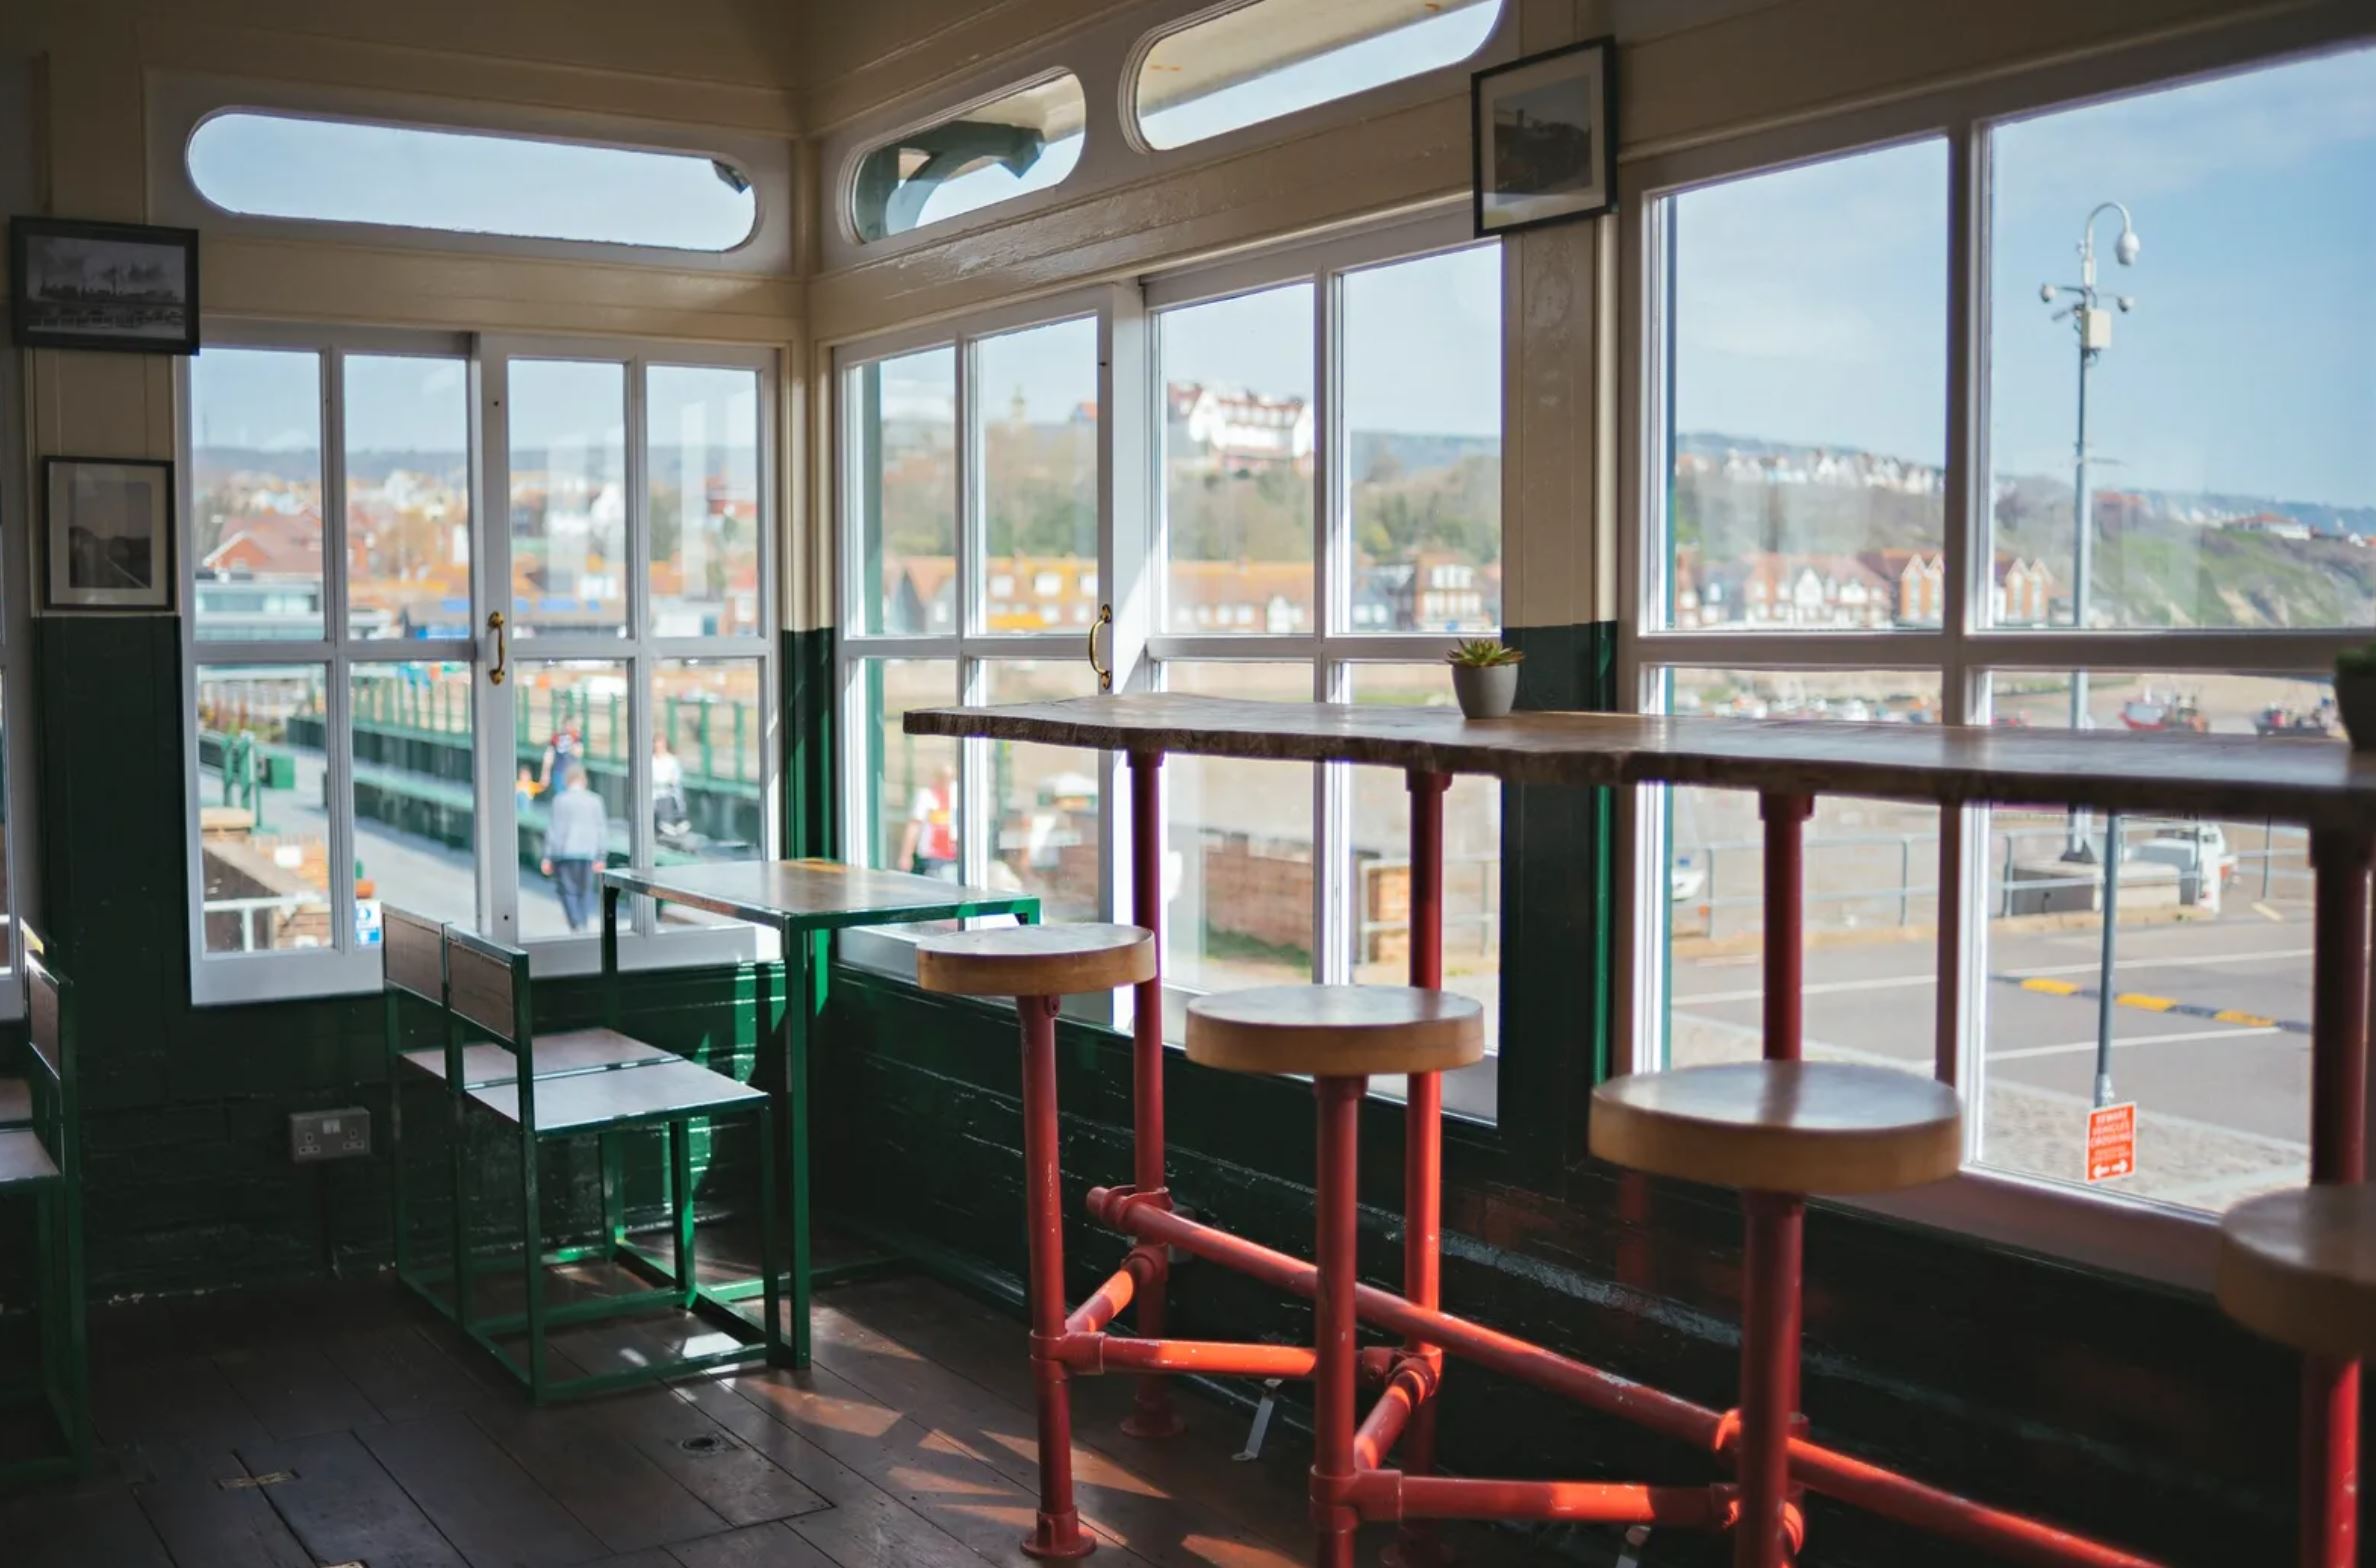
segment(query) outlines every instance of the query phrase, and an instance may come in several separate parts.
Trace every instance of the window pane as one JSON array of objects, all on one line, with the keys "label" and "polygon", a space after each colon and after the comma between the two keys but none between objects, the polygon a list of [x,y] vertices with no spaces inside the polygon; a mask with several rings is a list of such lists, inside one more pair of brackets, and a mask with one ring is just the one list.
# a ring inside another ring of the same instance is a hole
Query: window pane
[{"label": "window pane", "polygon": [[1948,166],[1945,144],[1934,139],[1686,191],[1662,204],[1671,254],[1669,432],[1666,625],[1750,630],[1940,625],[1944,607],[1945,296]]},{"label": "window pane", "polygon": [[408,663],[359,665],[350,674],[356,867],[356,929],[364,944],[378,942],[384,904],[442,921],[473,924],[477,911],[472,672],[468,664]]},{"label": "window pane", "polygon": [[463,359],[350,355],[343,359],[349,624],[353,637],[467,637],[472,635],[468,364]]},{"label": "window pane", "polygon": [[861,240],[877,240],[1057,185],[1077,166],[1083,144],[1086,100],[1078,77],[1067,73],[1014,92],[870,150],[860,161],[855,178],[853,219]]},{"label": "window pane", "polygon": [[530,941],[600,930],[600,897],[592,881],[594,872],[609,863],[623,863],[633,847],[628,811],[633,726],[626,666],[615,661],[524,662],[516,667],[515,706],[518,753],[515,783],[520,860],[519,929]]},{"label": "window pane", "polygon": [[261,216],[709,251],[730,250],[752,234],[757,201],[746,178],[728,182],[726,166],[704,155],[611,147],[568,141],[232,110],[204,120],[190,138],[187,160],[192,180],[206,200],[230,212]]},{"label": "window pane", "polygon": [[[1444,800],[1443,986],[1482,1003],[1488,1052],[1498,1055],[1500,956],[1502,785],[1495,779],[1457,775]],[[1392,768],[1345,767],[1350,796],[1347,883],[1351,901],[1349,974],[1357,984],[1407,984],[1411,931],[1410,793],[1406,776]],[[1357,664],[1350,667],[1350,699],[1358,704],[1401,707],[1454,707],[1448,671],[1442,664]],[[1496,1118],[1495,1063],[1489,1060],[1453,1074],[1446,1082],[1447,1106],[1465,1115]]]},{"label": "window pane", "polygon": [[617,363],[519,360],[508,362],[513,636],[566,632],[626,632],[627,516],[624,441],[625,368]]},{"label": "window pane", "polygon": [[10,838],[7,830],[10,795],[7,785],[13,761],[7,746],[5,727],[0,727],[0,973],[13,968],[16,947],[13,937],[13,868],[9,863]]},{"label": "window pane", "polygon": [[320,360],[315,353],[211,347],[189,363],[194,512],[191,530],[195,635],[201,639],[321,639],[324,635]]},{"label": "window pane", "polygon": [[1159,149],[1178,147],[1459,62],[1475,52],[1490,35],[1501,10],[1500,0],[1369,0],[1358,6],[1335,0],[1257,0],[1158,39],[1140,67],[1134,94],[1139,127],[1148,144]]},{"label": "window pane", "polygon": [[656,637],[753,636],[764,634],[761,612],[758,377],[754,371],[709,367],[654,366],[648,371],[646,403],[651,547],[649,628]]},{"label": "window pane", "polygon": [[982,498],[986,536],[985,624],[990,631],[1035,631],[1057,628],[1086,631],[1098,603],[1098,334],[1095,319],[1082,319],[985,339],[977,346],[977,418],[983,457]]},{"label": "window pane", "polygon": [[1314,294],[1311,285],[1299,284],[1166,312],[1159,318],[1161,366],[1168,396],[1164,446],[1167,622],[1175,632],[1296,632],[1313,628],[1313,519],[1312,515]]},{"label": "window pane", "polygon": [[651,806],[659,862],[758,859],[765,849],[765,760],[771,735],[758,660],[659,660],[655,670]]},{"label": "window pane", "polygon": [[[997,834],[989,876],[993,887],[1024,890],[1040,896],[1044,921],[1094,921],[1101,918],[1100,867],[1100,754],[1095,752],[998,741],[987,744]],[[1097,679],[1081,659],[997,661],[984,665],[984,701],[994,703],[1038,701],[1095,695]]]},{"label": "window pane", "polygon": [[1501,626],[1501,248],[1496,244],[1353,273],[1344,278],[1345,403],[1355,570],[1349,624],[1352,631],[1493,631]]},{"label": "window pane", "polygon": [[[2376,51],[2364,49],[2031,118],[1992,133],[1990,449],[1999,622],[2098,627],[2259,627],[2367,625],[2376,614],[2376,384],[2365,348],[2376,336],[2376,184]],[[2015,570],[2047,584],[2041,596],[2005,591]],[[2085,531],[2073,530],[2074,498],[2084,497]]]},{"label": "window pane", "polygon": [[955,570],[957,509],[954,349],[941,348],[859,367],[851,378],[853,508],[859,559],[858,584],[879,584],[879,594],[857,593],[857,631],[906,635],[953,632],[957,627]]},{"label": "window pane", "polygon": [[[1165,973],[1170,991],[1191,993],[1314,980],[1315,876],[1312,765],[1176,755],[1167,758],[1162,769],[1165,818],[1164,903]],[[1198,695],[1309,702],[1314,688],[1310,666],[1287,664],[1169,662],[1161,667],[1164,690]],[[1168,1037],[1183,1037],[1184,1003],[1168,1002]]]},{"label": "window pane", "polygon": [[[2102,1189],[2215,1212],[2258,1192],[2307,1179],[2312,888],[2305,834],[2287,823],[2188,820],[2148,814],[2123,815],[2112,974],[2103,973],[2104,816],[2042,808],[1990,812],[1986,975],[1988,1019],[1983,1162],[2050,1181],[2083,1181],[2086,1113],[2095,1098],[2101,994],[2138,999],[2111,1009],[2110,1103],[2137,1103],[2138,1171]],[[2340,741],[2328,680],[2094,671],[2086,673],[2082,720],[2088,728],[2263,733],[2272,745]],[[2000,672],[1989,680],[1995,723],[2050,728],[2072,724],[2072,679],[2067,675]]]},{"label": "window pane", "polygon": [[[1805,929],[1804,1050],[1808,1059],[1864,1062],[1931,1074],[1935,1065],[1937,893],[1939,810],[1917,804],[1822,796],[1805,831],[1803,920]],[[1667,1063],[1676,1067],[1756,1059],[1762,1054],[1763,842],[1758,795],[1742,790],[1675,788],[1667,790]],[[1934,673],[1667,671],[1667,712],[1866,723],[1936,723],[1941,689]]]},{"label": "window pane", "polygon": [[862,821],[853,824],[852,838],[867,865],[960,881],[962,828],[958,775],[959,743],[954,737],[909,736],[901,725],[910,708],[950,705],[958,700],[956,665],[948,660],[869,660],[854,669],[867,719],[859,734],[870,751],[865,774],[871,785]]},{"label": "window pane", "polygon": [[210,954],[330,947],[335,944],[329,888],[332,881],[326,813],[326,671],[320,666],[201,666],[196,672],[201,860],[204,951]]}]

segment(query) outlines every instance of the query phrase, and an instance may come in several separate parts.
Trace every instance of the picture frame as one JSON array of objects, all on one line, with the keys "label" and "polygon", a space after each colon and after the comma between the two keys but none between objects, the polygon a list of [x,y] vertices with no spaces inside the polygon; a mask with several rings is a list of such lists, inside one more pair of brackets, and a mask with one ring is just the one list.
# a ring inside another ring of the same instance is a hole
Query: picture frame
[{"label": "picture frame", "polygon": [[49,456],[43,462],[44,518],[40,601],[45,613],[106,612],[174,613],[177,601],[175,464],[165,460]]},{"label": "picture frame", "polygon": [[1617,203],[1617,51],[1614,36],[1604,35],[1477,71],[1472,76],[1473,208],[1476,235],[1490,237],[1613,212]]},{"label": "picture frame", "polygon": [[195,356],[200,342],[199,237],[196,229],[16,216],[10,219],[10,309],[14,342],[19,346]]}]

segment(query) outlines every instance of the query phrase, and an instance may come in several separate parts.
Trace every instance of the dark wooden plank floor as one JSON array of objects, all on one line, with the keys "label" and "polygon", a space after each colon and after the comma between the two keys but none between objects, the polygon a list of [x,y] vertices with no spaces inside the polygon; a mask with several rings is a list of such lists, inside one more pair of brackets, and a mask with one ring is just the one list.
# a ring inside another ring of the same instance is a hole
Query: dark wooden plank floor
[{"label": "dark wooden plank floor", "polygon": [[[829,1291],[820,1300],[812,1371],[710,1378],[539,1411],[431,1313],[381,1281],[108,1310],[94,1320],[95,1413],[105,1454],[92,1478],[0,1497],[0,1539],[9,1568],[569,1568],[1025,1568],[1017,1542],[1031,1522],[1036,1450],[1022,1328],[1012,1318],[912,1275]],[[1166,1444],[1131,1441],[1116,1429],[1132,1393],[1125,1378],[1077,1381],[1079,1505],[1112,1568],[1294,1568],[1310,1559],[1302,1480],[1309,1450],[1277,1431],[1260,1462],[1236,1462],[1245,1427],[1238,1412],[1185,1395],[1190,1431]],[[671,1343],[684,1329],[663,1319],[556,1341],[581,1367],[609,1366]],[[1545,1560],[1504,1534],[1462,1529],[1455,1538],[1467,1568]],[[1391,1536],[1376,1529],[1367,1562]]]}]

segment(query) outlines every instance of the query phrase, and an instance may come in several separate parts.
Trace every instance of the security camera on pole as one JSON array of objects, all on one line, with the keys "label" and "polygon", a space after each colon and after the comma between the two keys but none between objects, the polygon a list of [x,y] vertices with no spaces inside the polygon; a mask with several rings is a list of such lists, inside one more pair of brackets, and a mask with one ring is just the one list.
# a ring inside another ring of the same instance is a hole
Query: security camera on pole
[{"label": "security camera on pole", "polygon": [[[2092,508],[2088,474],[2087,413],[2089,370],[2112,342],[2112,311],[2103,308],[2098,290],[2093,226],[2105,212],[2118,212],[2122,227],[2113,251],[2119,265],[2132,266],[2142,248],[2127,207],[2118,201],[2105,201],[2088,214],[2079,248],[2082,276],[2078,285],[2041,284],[2040,299],[2050,305],[2063,295],[2074,300],[2049,319],[2072,319],[2078,350],[2078,378],[2074,488],[2075,573],[2073,591],[2073,629],[2085,630],[2089,624],[2092,553]],[[2111,1102],[2110,1047],[2120,836],[2118,813],[2107,813],[2102,896],[2102,954],[2095,1103],[2100,1107]],[[2070,812],[2065,861],[2084,862],[2091,858],[2083,811]],[[2073,730],[2087,727],[2088,676],[2084,668],[2072,671],[2070,721]],[[2134,297],[2118,294],[2113,301],[2123,315],[2134,309]]]}]

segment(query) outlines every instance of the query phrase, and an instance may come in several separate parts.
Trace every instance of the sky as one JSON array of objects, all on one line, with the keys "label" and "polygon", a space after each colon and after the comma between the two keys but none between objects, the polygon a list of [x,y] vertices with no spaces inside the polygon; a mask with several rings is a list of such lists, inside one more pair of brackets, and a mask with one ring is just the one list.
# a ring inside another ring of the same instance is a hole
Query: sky
[{"label": "sky", "polygon": [[[2135,298],[2090,377],[2091,454],[2103,484],[2376,506],[2376,50],[2362,50],[2042,115],[1999,127],[1992,137],[1991,444],[1997,473],[2064,475],[2072,465],[2076,349],[2071,327],[2037,299],[2040,282],[2076,282],[2079,227],[2098,201],[2126,202],[2143,246],[2136,267],[2112,263],[2117,217],[2099,221],[2100,286]],[[1676,428],[1872,450],[1934,463],[1944,458],[1946,147],[1934,139],[1691,190],[1676,198]],[[1354,326],[1354,417],[1369,429],[1478,435],[1494,430],[1498,281],[1484,253],[1462,267],[1438,262],[1366,275],[1354,285],[1375,337]],[[1184,141],[1444,63],[1473,48],[1494,10],[1480,4],[1160,112],[1164,138]],[[1168,316],[1163,343],[1170,377],[1235,382],[1277,395],[1309,395],[1310,293],[1293,287]],[[1080,350],[1049,345],[1009,355],[984,396],[1001,413],[1019,389],[1033,419],[1062,418],[1080,398]],[[463,138],[474,152],[469,185],[433,182],[400,160],[373,167],[378,199],[401,203],[481,191],[586,194],[573,182],[500,171],[484,138]],[[208,149],[246,189],[309,189],[345,170],[292,154],[287,126]],[[605,416],[590,379],[575,398],[516,413],[532,446]],[[669,187],[606,183],[599,202],[714,202],[732,194],[699,164],[700,179]],[[945,188],[967,201],[1055,180],[1077,155],[1055,143],[1023,182],[972,175]],[[394,388],[372,422],[406,445],[450,424],[443,413],[409,414]],[[244,401],[244,366],[202,373],[231,402]],[[888,406],[922,407],[889,376]],[[233,423],[259,429],[274,423],[260,407]]]},{"label": "sky", "polygon": [[[1991,443],[1996,473],[2068,475],[2074,449],[2077,346],[2070,321],[2055,322],[2038,286],[2078,282],[2080,226],[2099,201],[2126,203],[2142,247],[2133,268],[2113,261],[2117,213],[2097,222],[2098,289],[2133,296],[2135,311],[2114,317],[2112,344],[2090,373],[2090,443],[2098,484],[2341,504],[2376,505],[2376,135],[2376,51],[2364,50],[2032,118],[2000,127],[1992,138]],[[1935,139],[1687,192],[1676,200],[1676,429],[1851,446],[1937,463],[1944,455],[1946,146]]]}]

